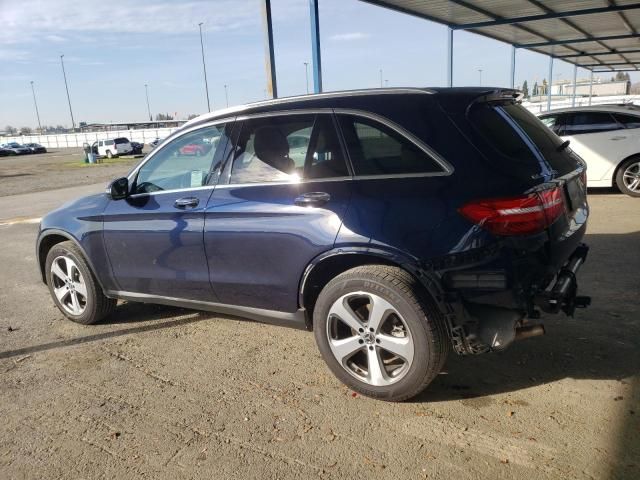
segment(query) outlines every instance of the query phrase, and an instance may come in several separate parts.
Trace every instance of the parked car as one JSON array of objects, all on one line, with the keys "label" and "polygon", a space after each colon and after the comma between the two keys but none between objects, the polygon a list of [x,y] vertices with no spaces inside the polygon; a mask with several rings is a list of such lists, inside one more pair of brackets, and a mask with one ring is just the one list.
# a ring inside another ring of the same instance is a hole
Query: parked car
[{"label": "parked car", "polygon": [[[437,376],[451,349],[462,355],[502,350],[518,339],[544,333],[539,312],[574,314],[575,308],[587,306],[590,298],[577,295],[577,274],[589,250],[582,242],[589,216],[584,162],[558,137],[519,104],[518,91],[484,88],[388,89],[330,93],[256,103],[231,112],[206,114],[186,123],[145,158],[128,176],[112,181],[106,192],[82,198],[46,215],[40,225],[36,249],[40,272],[58,309],[72,321],[90,325],[114,311],[117,299],[182,306],[312,330],[321,355],[335,375],[353,390],[375,398],[397,401],[415,396]],[[204,143],[216,144],[212,155],[187,157],[175,154],[187,145]],[[289,140],[310,131],[307,152],[292,159]]]},{"label": "parked car", "polygon": [[6,149],[2,147],[0,147],[0,156],[5,156],[14,155],[14,153],[8,149]]},{"label": "parked car", "polygon": [[149,146],[153,149],[157,147],[163,140],[162,138],[156,137],[153,141],[149,142]]},{"label": "parked car", "polygon": [[28,143],[23,146],[29,149],[31,153],[46,153],[47,151],[45,147],[39,144],[35,143]]},{"label": "parked car", "polygon": [[9,151],[11,155],[20,155],[32,153],[30,149],[16,142],[10,142],[5,144],[1,145],[2,148]]},{"label": "parked car", "polygon": [[135,155],[140,154],[142,154],[144,146],[144,144],[137,142],[132,141],[131,143],[132,151],[131,153]]},{"label": "parked car", "polygon": [[131,154],[133,150],[131,143],[126,137],[113,138],[115,139],[99,140],[92,145],[92,151],[97,155],[109,158],[115,157],[121,155]]},{"label": "parked car", "polygon": [[208,144],[202,143],[191,143],[181,147],[178,151],[180,155],[192,155],[199,156],[204,155],[210,151],[212,147]]},{"label": "parked car", "polygon": [[577,154],[584,159],[588,166],[588,187],[609,187],[616,186],[622,192],[633,197],[640,197],[640,112],[637,107],[628,105],[620,106],[605,106],[579,107],[554,110],[540,115],[539,118],[554,132],[570,143],[570,148]]}]

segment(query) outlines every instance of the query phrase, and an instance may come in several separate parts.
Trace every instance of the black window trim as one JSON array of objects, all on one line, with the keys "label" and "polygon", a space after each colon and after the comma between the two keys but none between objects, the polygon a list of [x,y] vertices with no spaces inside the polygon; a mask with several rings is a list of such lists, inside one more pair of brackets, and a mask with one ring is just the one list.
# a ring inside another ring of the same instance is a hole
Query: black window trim
[{"label": "black window trim", "polygon": [[[589,109],[574,111],[566,111],[561,113],[564,115],[564,122],[562,130],[562,136],[572,136],[589,134],[610,132],[618,130],[624,130],[627,128],[615,118],[614,113],[608,110],[600,110],[596,108],[589,108]],[[609,115],[615,124],[616,124],[620,127],[616,129],[595,131],[580,133],[567,134],[566,131],[568,125],[567,120],[570,115],[574,115],[581,113],[593,114],[591,113],[604,114]]]}]

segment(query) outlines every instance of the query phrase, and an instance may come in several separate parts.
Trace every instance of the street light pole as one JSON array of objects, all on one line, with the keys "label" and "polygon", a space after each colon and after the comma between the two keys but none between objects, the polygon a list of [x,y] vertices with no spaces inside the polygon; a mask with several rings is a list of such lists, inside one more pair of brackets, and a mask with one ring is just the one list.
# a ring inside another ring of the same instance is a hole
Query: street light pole
[{"label": "street light pole", "polygon": [[205,60],[203,43],[202,30],[201,25],[202,27],[203,22],[198,23],[199,28],[201,47],[202,60],[203,64],[204,78],[206,94],[208,111],[209,112],[211,111],[209,95],[207,78],[207,74]]},{"label": "street light pole", "polygon": [[226,105],[227,109],[229,106],[228,87],[228,86],[226,83],[224,86],[225,91]]},{"label": "street light pole", "polygon": [[64,54],[62,54],[61,56],[60,54],[61,63],[63,74],[68,102],[72,123],[72,127],[75,132],[75,123],[72,110],[69,92],[68,86],[64,64],[63,60]]},{"label": "street light pole", "polygon": [[33,95],[34,103],[37,116],[38,123],[39,127],[40,134],[42,134],[42,128],[40,120],[38,108],[36,98],[34,87],[34,82],[32,81],[30,82]]},{"label": "street light pole", "polygon": [[150,106],[148,92],[148,84],[144,84],[145,88],[146,100],[148,109],[149,121],[153,121],[152,116],[150,109]]},{"label": "street light pole", "polygon": [[483,69],[478,69],[479,75],[479,86],[482,86],[482,73]]},{"label": "street light pole", "polygon": [[308,70],[308,62],[303,62],[305,66],[305,71],[306,89],[306,93],[309,94],[309,89]]},{"label": "street light pole", "polygon": [[380,78],[380,87],[383,88],[383,70],[381,69],[379,70]]}]

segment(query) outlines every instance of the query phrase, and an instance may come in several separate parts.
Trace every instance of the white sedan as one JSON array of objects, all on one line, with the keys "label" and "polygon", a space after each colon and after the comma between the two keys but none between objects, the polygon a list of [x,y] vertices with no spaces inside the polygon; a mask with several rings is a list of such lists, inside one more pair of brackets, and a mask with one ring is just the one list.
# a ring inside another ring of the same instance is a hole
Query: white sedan
[{"label": "white sedan", "polygon": [[617,106],[599,105],[601,106],[566,108],[544,113],[539,115],[542,122],[565,140],[570,140],[570,148],[587,162],[587,182],[589,187],[606,187],[617,186],[623,193],[640,198],[640,109],[632,106]]}]

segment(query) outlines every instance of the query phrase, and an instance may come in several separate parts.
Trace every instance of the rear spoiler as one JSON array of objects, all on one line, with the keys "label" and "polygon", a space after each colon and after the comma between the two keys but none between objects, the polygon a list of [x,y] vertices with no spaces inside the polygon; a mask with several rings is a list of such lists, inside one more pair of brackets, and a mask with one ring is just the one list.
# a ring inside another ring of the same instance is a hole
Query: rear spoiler
[{"label": "rear spoiler", "polygon": [[439,91],[438,99],[441,106],[449,113],[467,113],[472,106],[479,103],[492,103],[505,102],[520,103],[524,94],[520,91],[515,89],[499,88],[475,88],[463,88],[443,89]]}]

